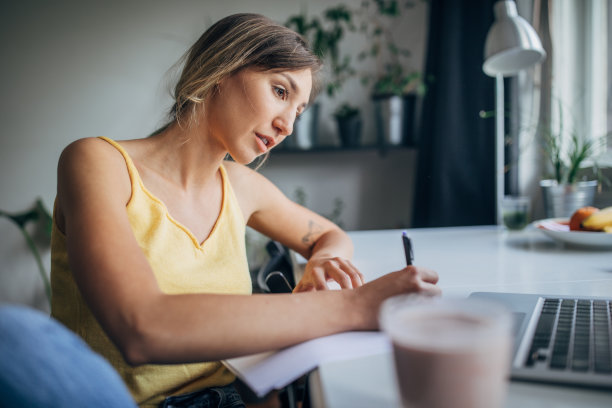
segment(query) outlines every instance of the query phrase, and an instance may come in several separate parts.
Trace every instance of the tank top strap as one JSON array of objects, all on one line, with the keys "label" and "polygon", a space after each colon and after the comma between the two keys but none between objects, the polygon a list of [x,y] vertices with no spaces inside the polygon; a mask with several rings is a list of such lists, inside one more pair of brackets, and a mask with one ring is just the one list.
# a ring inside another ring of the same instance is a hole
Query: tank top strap
[{"label": "tank top strap", "polygon": [[105,141],[110,144],[118,150],[121,154],[125,160],[132,187],[132,192],[136,191],[136,187],[140,187],[142,184],[136,166],[127,152],[121,145],[112,139],[104,136],[99,136],[98,138]]}]

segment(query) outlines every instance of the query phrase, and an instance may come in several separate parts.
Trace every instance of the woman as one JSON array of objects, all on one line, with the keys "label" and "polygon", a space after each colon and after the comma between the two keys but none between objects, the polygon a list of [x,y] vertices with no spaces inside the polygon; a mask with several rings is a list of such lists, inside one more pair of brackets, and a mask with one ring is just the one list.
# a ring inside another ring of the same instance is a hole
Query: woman
[{"label": "woman", "polygon": [[[175,101],[170,122],[148,138],[118,142],[100,138],[81,139],[69,145],[60,156],[52,245],[52,314],[81,336],[119,371],[139,406],[177,405],[176,399],[234,395],[230,385],[234,378],[218,360],[284,347],[316,337],[347,330],[376,329],[378,305],[388,296],[411,291],[438,293],[436,272],[412,266],[364,285],[362,274],[350,263],[352,245],[347,235],[331,222],[290,201],[263,176],[245,166],[283,141],[292,131],[294,120],[309,104],[321,63],[298,34],[259,15],[240,14],[227,17],[214,24],[190,49],[175,90]],[[245,224],[295,250],[308,259],[303,278],[293,294],[252,296],[244,244]],[[333,279],[349,290],[326,291],[325,281]]]}]

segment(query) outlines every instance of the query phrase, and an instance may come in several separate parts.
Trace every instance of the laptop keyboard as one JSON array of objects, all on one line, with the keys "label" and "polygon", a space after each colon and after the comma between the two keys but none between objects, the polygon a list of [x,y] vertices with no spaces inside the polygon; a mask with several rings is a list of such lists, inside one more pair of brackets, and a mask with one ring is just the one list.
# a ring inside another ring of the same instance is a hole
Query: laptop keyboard
[{"label": "laptop keyboard", "polygon": [[558,299],[552,298],[545,298],[525,365],[533,368],[537,363],[546,364],[553,370],[570,370],[574,372],[587,372],[599,374],[612,374],[612,350],[611,341],[612,327],[611,323],[612,319],[610,301],[605,300]]}]

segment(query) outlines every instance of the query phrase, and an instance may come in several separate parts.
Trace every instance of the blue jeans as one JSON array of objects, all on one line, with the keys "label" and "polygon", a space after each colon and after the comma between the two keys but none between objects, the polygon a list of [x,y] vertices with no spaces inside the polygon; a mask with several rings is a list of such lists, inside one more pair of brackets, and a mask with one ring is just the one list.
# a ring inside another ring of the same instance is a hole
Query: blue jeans
[{"label": "blue jeans", "polygon": [[83,340],[55,320],[39,311],[20,306],[0,305],[0,406],[37,408],[50,407],[60,408],[87,407],[137,407],[120,377],[108,362],[89,348]]},{"label": "blue jeans", "polygon": [[177,396],[169,397],[163,401],[159,408],[244,408],[245,406],[239,394],[232,385],[221,387],[213,387],[203,390],[187,394]]}]

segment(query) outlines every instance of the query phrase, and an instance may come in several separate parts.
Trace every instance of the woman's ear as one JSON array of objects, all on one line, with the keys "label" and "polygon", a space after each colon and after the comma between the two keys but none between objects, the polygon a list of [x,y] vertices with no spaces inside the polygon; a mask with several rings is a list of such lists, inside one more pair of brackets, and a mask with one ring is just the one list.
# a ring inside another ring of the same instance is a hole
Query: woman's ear
[{"label": "woman's ear", "polygon": [[224,80],[222,80],[213,85],[205,99],[205,103],[207,103],[213,101],[217,96],[221,94],[221,92],[223,85]]},{"label": "woman's ear", "polygon": [[225,77],[216,82],[213,88],[213,94],[220,94],[225,85],[227,78],[228,77]]}]

